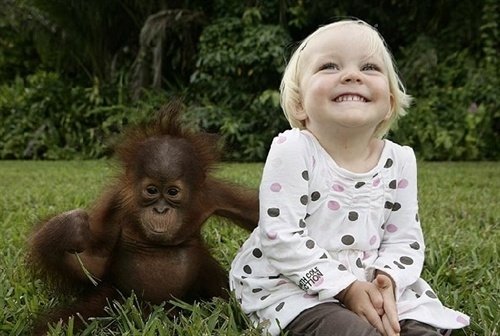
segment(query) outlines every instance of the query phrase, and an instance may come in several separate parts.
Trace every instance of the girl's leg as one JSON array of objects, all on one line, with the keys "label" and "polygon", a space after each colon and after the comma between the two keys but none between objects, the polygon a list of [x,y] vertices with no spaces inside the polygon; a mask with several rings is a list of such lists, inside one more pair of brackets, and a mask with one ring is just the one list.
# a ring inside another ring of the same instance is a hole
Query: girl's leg
[{"label": "girl's leg", "polygon": [[291,336],[368,336],[380,336],[377,330],[354,313],[338,304],[334,303],[324,303],[304,311],[291,322],[284,330]]},{"label": "girl's leg", "polygon": [[400,321],[401,331],[401,336],[441,336],[437,329],[431,326],[424,323],[413,320],[404,320]]}]

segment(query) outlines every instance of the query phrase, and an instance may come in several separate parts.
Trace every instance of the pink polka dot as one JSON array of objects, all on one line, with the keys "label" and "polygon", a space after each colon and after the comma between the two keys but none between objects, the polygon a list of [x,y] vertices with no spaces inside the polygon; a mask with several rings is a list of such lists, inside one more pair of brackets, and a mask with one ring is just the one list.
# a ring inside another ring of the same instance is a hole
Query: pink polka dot
[{"label": "pink polka dot", "polygon": [[379,185],[381,180],[379,179],[381,178],[376,178],[373,182],[373,186],[376,187]]},{"label": "pink polka dot", "polygon": [[393,224],[389,224],[386,226],[386,230],[391,233],[393,233],[397,231],[398,229],[399,228],[395,225]]},{"label": "pink polka dot", "polygon": [[268,231],[267,236],[270,240],[273,240],[277,238],[277,233],[275,232],[269,232]]},{"label": "pink polka dot", "polygon": [[281,135],[277,138],[276,142],[277,144],[281,144],[285,142],[286,142],[287,138],[285,136],[281,136]]},{"label": "pink polka dot", "polygon": [[371,245],[374,245],[377,241],[377,236],[375,235],[371,237],[369,241],[370,246]]},{"label": "pink polka dot", "polygon": [[340,204],[336,201],[329,201],[328,204],[328,208],[331,210],[335,211],[340,209]]},{"label": "pink polka dot", "polygon": [[274,183],[270,186],[270,190],[274,192],[279,192],[281,190],[282,186],[278,183]]},{"label": "pink polka dot", "polygon": [[304,298],[308,299],[315,298],[318,296],[316,295],[304,294],[303,297]]},{"label": "pink polka dot", "polygon": [[464,325],[468,325],[469,323],[469,321],[465,318],[462,316],[457,316],[456,321]]},{"label": "pink polka dot", "polygon": [[280,280],[277,284],[277,286],[283,285],[289,282],[286,282],[288,281],[281,279],[283,280]]},{"label": "pink polka dot", "polygon": [[368,259],[371,255],[369,252],[364,251],[363,254],[363,260],[364,260]]},{"label": "pink polka dot", "polygon": [[342,192],[344,191],[344,187],[342,185],[338,184],[334,184],[332,187],[333,190],[338,192]]},{"label": "pink polka dot", "polygon": [[401,179],[398,184],[398,188],[404,189],[405,188],[408,186],[408,180],[404,179]]}]

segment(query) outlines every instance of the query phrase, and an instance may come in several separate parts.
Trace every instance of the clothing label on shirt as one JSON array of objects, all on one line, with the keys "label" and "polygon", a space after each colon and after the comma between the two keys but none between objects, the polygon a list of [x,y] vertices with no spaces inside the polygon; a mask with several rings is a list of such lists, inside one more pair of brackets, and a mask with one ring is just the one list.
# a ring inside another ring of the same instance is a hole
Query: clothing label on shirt
[{"label": "clothing label on shirt", "polygon": [[305,276],[300,279],[299,283],[299,287],[303,290],[305,291],[312,287],[315,283],[322,282],[323,278],[323,275],[321,271],[316,267],[312,269],[308,271],[308,272]]}]

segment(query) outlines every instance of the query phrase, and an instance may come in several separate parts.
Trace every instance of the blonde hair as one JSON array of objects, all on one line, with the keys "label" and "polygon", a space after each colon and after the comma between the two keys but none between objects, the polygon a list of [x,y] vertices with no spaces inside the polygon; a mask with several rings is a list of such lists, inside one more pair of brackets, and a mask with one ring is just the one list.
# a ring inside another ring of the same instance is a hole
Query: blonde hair
[{"label": "blonde hair", "polygon": [[367,36],[368,46],[373,53],[379,53],[386,68],[389,86],[389,90],[393,97],[393,108],[390,117],[379,124],[375,131],[374,136],[381,138],[386,135],[395,122],[402,116],[406,114],[406,110],[409,106],[411,102],[411,97],[406,92],[404,85],[399,77],[391,54],[383,38],[377,30],[367,23],[361,20],[343,20],[320,27],[306,38],[301,43],[292,55],[285,69],[280,86],[281,102],[281,106],[286,117],[292,127],[303,129],[305,128],[303,121],[296,119],[294,116],[301,105],[300,82],[302,75],[302,69],[300,66],[300,59],[301,53],[311,39],[320,33],[327,30],[348,25],[360,25],[367,28]]}]

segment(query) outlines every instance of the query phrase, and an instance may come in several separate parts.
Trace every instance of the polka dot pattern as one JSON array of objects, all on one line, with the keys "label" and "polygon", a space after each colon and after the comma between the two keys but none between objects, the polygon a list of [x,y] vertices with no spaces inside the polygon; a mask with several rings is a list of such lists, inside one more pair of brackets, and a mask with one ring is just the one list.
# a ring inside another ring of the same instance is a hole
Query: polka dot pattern
[{"label": "polka dot pattern", "polygon": [[[311,275],[311,270],[300,270],[301,276],[305,278],[302,289],[306,291],[327,287],[338,277],[363,274],[365,268],[373,265],[377,268],[383,267],[403,277],[413,273],[420,261],[423,243],[411,237],[419,218],[417,212],[409,213],[405,209],[415,209],[411,195],[416,189],[412,170],[406,175],[405,169],[412,165],[401,165],[398,151],[384,150],[383,158],[373,174],[346,175],[332,170],[332,174],[313,176],[317,172],[326,172],[325,158],[320,155],[314,157],[310,154],[298,161],[307,161],[305,166],[290,165],[286,156],[270,157],[268,165],[276,164],[280,165],[275,175],[270,175],[262,180],[269,184],[261,189],[268,199],[260,219],[266,222],[261,231],[269,239],[283,239],[295,244],[285,251],[278,251],[283,256],[294,253],[293,257],[308,256],[307,262],[321,274]],[[243,254],[247,259],[237,265],[239,273],[232,283],[237,285],[242,280],[241,287],[250,286],[244,294],[236,297],[251,300],[253,295],[254,304],[265,307],[269,318],[286,316],[291,300],[283,293],[297,280],[278,275],[262,277],[260,273],[270,266],[262,264],[267,256],[260,244],[256,243]],[[421,287],[426,289],[411,293],[412,299],[417,295],[426,301],[437,297],[432,290],[426,291],[428,287]],[[292,145],[292,137],[278,136],[274,144],[285,144],[281,148]],[[318,300],[318,294],[308,294],[304,291],[297,300]],[[403,244],[393,249],[390,243],[396,236]],[[281,248],[281,244],[272,244],[260,235],[264,243]],[[333,250],[318,252],[320,247]],[[317,151],[309,151],[316,156]],[[387,240],[389,244],[381,246]]]},{"label": "polka dot pattern", "polygon": [[349,211],[348,218],[350,221],[354,221],[358,220],[359,216],[360,215],[356,212],[355,211],[351,211],[350,213]]},{"label": "polka dot pattern", "polygon": [[428,297],[433,299],[437,299],[437,298],[436,294],[432,291],[431,290],[427,290],[425,293]]},{"label": "polka dot pattern", "polygon": [[316,191],[312,193],[311,196],[311,201],[315,202],[319,200],[321,196],[321,194],[317,191]]},{"label": "polka dot pattern", "polygon": [[308,201],[308,197],[307,195],[303,195],[302,197],[301,195],[300,202],[303,205],[307,205]]},{"label": "polka dot pattern", "polygon": [[358,182],[355,184],[355,188],[358,189],[362,187],[367,183],[364,182]]},{"label": "polka dot pattern", "polygon": [[285,302],[280,302],[282,303],[278,304],[278,307],[277,305],[275,309],[277,312],[281,311],[285,304]]},{"label": "polka dot pattern", "polygon": [[269,208],[267,212],[270,217],[278,217],[280,214],[280,210],[277,208]]},{"label": "polka dot pattern", "polygon": [[253,256],[256,258],[261,258],[263,254],[262,255],[262,251],[258,248],[255,248],[252,252]]},{"label": "polka dot pattern", "polygon": [[336,201],[329,201],[328,204],[328,208],[333,211],[335,211],[340,209],[340,204]]},{"label": "polka dot pattern", "polygon": [[280,192],[282,188],[281,184],[279,183],[274,183],[270,186],[270,190],[274,192]]},{"label": "polka dot pattern", "polygon": [[348,246],[354,244],[355,240],[355,238],[351,235],[344,235],[343,237],[342,235],[341,241],[343,244]]}]

